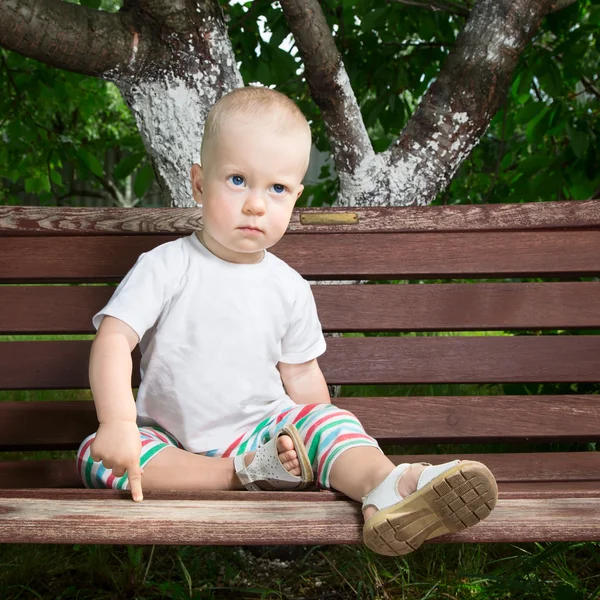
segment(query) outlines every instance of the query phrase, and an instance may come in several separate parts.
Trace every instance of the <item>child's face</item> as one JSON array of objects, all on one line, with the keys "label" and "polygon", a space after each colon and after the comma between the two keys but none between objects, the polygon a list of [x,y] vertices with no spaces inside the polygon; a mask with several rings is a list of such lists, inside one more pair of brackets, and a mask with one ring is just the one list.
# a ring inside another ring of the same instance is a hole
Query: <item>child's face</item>
[{"label": "child's face", "polygon": [[229,122],[222,128],[218,139],[212,143],[205,159],[203,167],[195,164],[192,168],[192,185],[195,201],[203,206],[203,242],[213,253],[227,261],[241,263],[259,262],[263,256],[263,250],[276,244],[286,231],[296,201],[303,189],[301,182],[306,170],[310,148],[310,135],[299,127],[292,127],[284,133],[278,132],[258,122],[248,122],[239,118]]}]

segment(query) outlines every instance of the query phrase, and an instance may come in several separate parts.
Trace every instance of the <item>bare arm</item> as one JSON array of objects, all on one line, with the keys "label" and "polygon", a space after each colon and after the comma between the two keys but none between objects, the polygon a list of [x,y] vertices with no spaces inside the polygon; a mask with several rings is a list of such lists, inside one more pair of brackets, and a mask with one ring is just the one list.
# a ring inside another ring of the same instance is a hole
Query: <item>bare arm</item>
[{"label": "bare arm", "polygon": [[308,404],[319,403],[330,404],[331,402],[329,393],[325,379],[316,359],[300,364],[278,363],[277,367],[279,371],[287,393],[296,404]]},{"label": "bare arm", "polygon": [[138,342],[138,337],[134,330],[124,322],[107,315],[102,322],[92,346],[89,369],[90,384],[94,398],[98,418],[100,425],[90,449],[91,456],[94,461],[101,461],[106,468],[112,469],[114,475],[120,477],[127,471],[131,493],[134,500],[139,502],[143,498],[141,482],[142,471],[139,464],[141,452],[141,443],[136,420],[136,408],[131,386],[131,380],[133,364],[131,354]]},{"label": "bare arm", "polygon": [[99,422],[103,423],[111,421],[136,421],[136,414],[135,403],[131,387],[131,381],[133,364],[131,354],[138,342],[138,336],[130,326],[114,317],[106,316],[102,321],[92,346],[90,358],[89,373],[90,383],[96,407]]}]

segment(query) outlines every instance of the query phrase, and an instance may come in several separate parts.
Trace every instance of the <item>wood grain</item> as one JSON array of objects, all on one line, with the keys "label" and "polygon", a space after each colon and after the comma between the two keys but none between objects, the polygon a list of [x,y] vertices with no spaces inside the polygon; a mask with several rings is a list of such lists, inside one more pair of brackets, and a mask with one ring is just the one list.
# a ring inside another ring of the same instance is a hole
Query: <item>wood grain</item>
[{"label": "wood grain", "polygon": [[[600,380],[600,336],[503,336],[385,337],[328,338],[328,351],[318,359],[326,380],[331,384],[460,383],[561,382],[596,382]],[[42,341],[38,342],[0,342],[0,389],[88,389],[88,364],[91,341]],[[134,367],[133,386],[139,385],[139,354],[134,350]]]},{"label": "wood grain", "polygon": [[[388,285],[312,285],[322,327],[326,332],[415,331],[438,331],[600,328],[600,282],[552,283],[489,283],[467,284]],[[110,286],[0,286],[0,334],[56,333],[93,334],[92,318],[108,301],[115,288]]]},{"label": "wood grain", "polygon": [[[334,403],[339,407],[353,412],[359,419],[368,433],[383,443],[486,443],[523,441],[540,442],[593,441],[600,438],[600,395],[546,396],[535,396],[456,396],[337,398]],[[93,401],[6,402],[0,403],[0,450],[61,450],[76,449],[84,438],[98,428]]]},{"label": "wood grain", "polygon": [[[360,505],[354,502],[304,502],[280,500],[241,501],[229,500],[146,500],[139,504],[122,499],[53,500],[26,498],[0,498],[0,543],[171,544],[201,545],[210,544],[309,544],[360,543],[362,539]],[[600,540],[600,515],[597,498],[575,498],[500,499],[497,507],[488,519],[468,530],[439,538],[438,542],[470,542],[537,541]]]},{"label": "wood grain", "polygon": [[[332,280],[339,279],[421,279],[467,277],[487,277],[500,278],[550,276],[596,276],[600,271],[600,230],[558,231],[411,233],[301,234],[286,236],[270,250],[307,278]],[[44,237],[0,237],[0,282],[8,283],[117,281],[130,269],[139,255],[162,243],[173,240],[174,236],[107,236],[79,236]]]},{"label": "wood grain", "polygon": [[[430,231],[456,231],[551,228],[586,228],[600,225],[600,206],[597,201],[570,201],[518,204],[406,207],[301,208],[294,210],[288,231],[316,232],[365,231],[375,232]],[[151,234],[172,233],[185,234],[202,227],[202,208],[165,208],[151,209],[39,207],[0,207],[0,234],[52,235],[125,234]],[[359,221],[354,225],[301,225],[300,218],[301,214],[346,213],[356,213]]]},{"label": "wood grain", "polygon": [[[494,474],[500,484],[530,485],[528,492],[544,489],[546,494],[553,495],[557,493],[557,484],[564,484],[563,491],[573,490],[576,485],[587,484],[597,487],[600,482],[600,452],[532,452],[528,453],[461,454],[411,455],[391,455],[390,459],[396,464],[404,462],[425,462],[437,464],[457,459],[477,460],[486,464]],[[37,488],[62,488],[67,493],[71,493],[67,488],[81,488],[82,484],[75,467],[75,460],[38,460],[0,461],[0,489]]]}]

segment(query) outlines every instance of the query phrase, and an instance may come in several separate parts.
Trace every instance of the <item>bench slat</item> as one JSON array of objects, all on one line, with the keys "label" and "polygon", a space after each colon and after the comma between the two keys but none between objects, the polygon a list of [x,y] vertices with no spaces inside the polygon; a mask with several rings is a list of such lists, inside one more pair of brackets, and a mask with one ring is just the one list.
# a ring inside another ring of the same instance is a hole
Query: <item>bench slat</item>
[{"label": "bench slat", "polygon": [[[516,204],[409,207],[365,207],[301,208],[293,210],[289,231],[411,231],[436,230],[455,231],[561,227],[580,228],[600,225],[600,207],[596,201],[572,201]],[[184,234],[202,227],[202,208],[137,208],[133,210],[127,208],[39,207],[7,206],[0,208],[0,233],[6,234],[49,235],[83,235],[92,233],[101,234],[164,233],[175,232]],[[356,223],[340,225],[308,225],[302,217],[313,213],[324,214],[352,213],[357,216]]]},{"label": "bench slat", "polygon": [[[463,330],[600,328],[600,282],[561,283],[490,283],[468,284],[390,285],[314,285],[313,290],[324,331],[458,331]],[[114,291],[114,287],[56,286],[0,286],[0,334],[55,333],[91,333],[95,331],[91,323],[92,316],[105,305]]]},{"label": "bench slat", "polygon": [[[472,454],[416,455],[393,455],[389,457],[396,465],[405,462],[426,462],[437,464],[458,458],[483,461],[493,472],[500,484],[522,484],[531,483],[535,486],[563,482],[570,484],[577,482],[590,482],[600,485],[600,452],[559,452],[545,453],[523,453]],[[0,489],[29,488],[82,488],[82,483],[75,469],[75,460],[24,460],[20,461],[0,461]]]},{"label": "bench slat", "polygon": [[[319,501],[307,502],[288,500],[148,500],[138,504],[121,499],[49,500],[37,498],[0,498],[0,542],[8,543],[165,544],[213,545],[242,544],[309,544],[360,543],[362,539],[362,521],[359,503],[347,501]],[[435,542],[482,542],[595,540],[600,539],[600,514],[597,498],[574,498],[499,499],[497,506],[488,519],[466,531],[437,538]]]},{"label": "bench slat", "polygon": [[[341,493],[327,490],[294,492],[268,491],[228,491],[210,490],[200,491],[178,490],[144,490],[144,499],[153,500],[206,500],[210,501],[221,500],[226,501],[233,500],[243,502],[261,500],[282,500],[298,502],[331,502],[348,501],[348,497]],[[559,482],[499,482],[499,497],[509,499],[580,497],[578,498],[600,498],[600,481],[561,481]],[[54,500],[67,500],[114,499],[131,501],[130,491],[71,488],[66,489],[52,488],[5,489],[0,488],[0,499],[27,498]]]},{"label": "bench slat", "polygon": [[[600,397],[596,395],[558,396],[452,396],[341,398],[335,399],[335,405],[355,413],[368,432],[382,443],[411,443],[416,442],[447,443],[482,443],[524,441],[592,441],[600,438]],[[50,401],[46,402],[0,402],[0,450],[65,450],[77,448],[83,439],[97,429],[96,413],[92,401]]]},{"label": "bench slat", "polygon": [[[418,278],[560,276],[596,276],[600,271],[600,231],[576,231],[477,232],[453,233],[294,234],[285,237],[271,250],[306,277],[317,279],[391,279]],[[175,237],[158,236],[81,237],[0,237],[0,280],[8,283],[46,281],[111,281],[120,279],[134,263],[139,254]]]},{"label": "bench slat", "polygon": [[[318,360],[329,384],[422,383],[497,383],[520,382],[596,382],[600,380],[600,336],[586,335],[582,336],[507,336],[385,337],[328,338],[328,351]],[[82,389],[88,387],[88,363],[91,341],[44,341],[40,342],[0,342],[0,389]],[[139,384],[139,353],[134,351],[134,387]]]}]

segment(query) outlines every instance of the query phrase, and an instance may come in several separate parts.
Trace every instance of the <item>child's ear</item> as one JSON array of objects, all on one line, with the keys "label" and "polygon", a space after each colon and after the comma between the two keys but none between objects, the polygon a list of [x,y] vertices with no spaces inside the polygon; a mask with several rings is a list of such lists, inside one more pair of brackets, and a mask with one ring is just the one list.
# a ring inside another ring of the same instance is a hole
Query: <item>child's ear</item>
[{"label": "child's ear", "polygon": [[305,187],[301,184],[298,189],[296,198],[295,200],[297,201],[299,197],[300,197],[303,192],[304,188]]},{"label": "child's ear", "polygon": [[202,205],[203,183],[203,171],[202,167],[198,164],[193,164],[190,172],[193,197],[197,204]]}]

